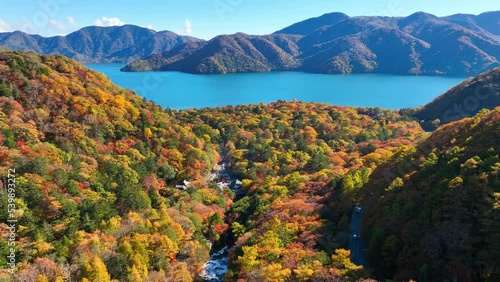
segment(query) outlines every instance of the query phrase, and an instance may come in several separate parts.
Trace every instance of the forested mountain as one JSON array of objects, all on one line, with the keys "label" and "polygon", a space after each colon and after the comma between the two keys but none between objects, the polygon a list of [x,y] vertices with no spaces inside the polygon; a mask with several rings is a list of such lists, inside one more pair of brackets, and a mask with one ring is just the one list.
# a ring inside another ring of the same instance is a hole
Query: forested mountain
[{"label": "forested mountain", "polygon": [[[278,70],[294,70],[321,73],[375,73],[444,75],[475,75],[500,65],[500,12],[491,12],[478,15],[455,15],[447,17],[440,17],[420,12],[406,17],[349,17],[341,13],[333,13],[294,24],[271,35],[261,36],[252,36],[241,34],[219,36],[193,49],[192,45],[181,46],[173,52],[168,52],[130,64],[123,70],[130,71],[153,70],[177,70],[194,73],[264,72]],[[184,48],[189,49],[189,56],[178,56],[187,53]]]},{"label": "forested mountain", "polygon": [[413,148],[400,150],[386,163],[380,166],[374,171],[370,180],[362,189],[367,220],[364,235],[370,241],[368,254],[378,277],[392,278],[396,281],[406,281],[413,279],[419,281],[500,281],[500,209],[500,106],[493,110],[482,110],[478,115],[448,124],[439,128],[427,139]]},{"label": "forested mountain", "polygon": [[11,50],[34,51],[41,54],[60,54],[84,63],[131,62],[150,55],[167,51],[185,43],[203,41],[199,39],[187,36],[181,36],[169,31],[163,31],[157,32],[150,29],[131,25],[123,25],[125,26],[102,27],[94,26],[86,27],[65,36],[45,37],[23,33],[18,31],[14,32],[0,33],[0,46]]},{"label": "forested mountain", "polygon": [[253,36],[239,33],[234,35],[221,35],[209,41],[196,44],[186,44],[177,48],[162,54],[154,55],[147,59],[134,62],[123,68],[124,71],[163,70],[161,71],[170,70],[200,73],[232,73],[247,72],[251,70],[258,72],[266,72],[280,70],[289,70],[297,68],[299,63],[294,57],[298,52],[297,40],[301,37],[292,35],[279,35]]},{"label": "forested mountain", "polygon": [[304,36],[310,34],[314,31],[318,30],[327,26],[332,26],[344,20],[349,19],[349,16],[345,14],[337,12],[332,13],[328,13],[316,18],[311,18],[291,25],[281,30],[275,32],[275,34],[295,34]]},{"label": "forested mountain", "polygon": [[486,12],[476,16],[468,14],[458,14],[446,17],[447,20],[458,24],[472,30],[481,32],[483,30],[500,37],[500,30],[498,30],[498,17],[500,17],[500,11],[493,11],[491,12]]},{"label": "forested mountain", "polygon": [[415,116],[421,123],[423,127],[429,130],[434,130],[437,126],[464,118],[473,116],[483,109],[493,109],[500,105],[500,67],[484,73],[478,76],[471,78],[456,86],[426,105],[416,111]]},{"label": "forested mountain", "polygon": [[[15,176],[15,198],[17,227],[15,245],[17,263],[15,281],[63,281],[62,277],[72,276],[72,281],[104,282],[114,278],[120,281],[192,281],[210,255],[206,240],[215,240],[221,230],[221,215],[230,201],[229,192],[208,188],[201,179],[220,158],[217,150],[218,134],[215,130],[202,131],[192,126],[179,124],[178,113],[168,111],[124,89],[115,86],[104,76],[62,56],[42,56],[32,53],[10,52],[0,51],[0,166],[2,187],[7,187],[7,169]],[[7,227],[7,194],[2,188],[0,206],[1,254],[7,254],[12,247],[5,238]],[[2,255],[0,281],[9,281],[6,255]],[[173,188],[178,180],[188,179],[193,183],[188,192]]]},{"label": "forested mountain", "polygon": [[178,35],[168,31],[157,32],[149,29],[131,25],[116,27],[87,27],[67,35],[46,38],[21,32],[0,33],[0,45],[11,50],[30,50],[44,54],[61,54],[85,63],[96,62],[133,62],[123,69],[127,71],[160,70],[172,70],[196,73],[264,72],[293,70],[320,73],[375,73],[444,75],[475,75],[500,65],[500,11],[484,13],[478,16],[461,14],[444,17],[438,17],[421,12],[405,17],[350,17],[341,13],[331,13],[294,24],[270,35],[258,36],[241,33],[218,36],[207,42],[191,37]]},{"label": "forested mountain", "polygon": [[[165,109],[113,84],[104,76],[62,56],[0,51],[0,171],[11,171],[11,177],[4,173],[0,181],[3,187],[15,176],[15,212],[8,214],[8,193],[0,192],[0,252],[10,253],[6,220],[11,216],[17,220],[16,243],[16,274],[12,277],[8,272],[6,256],[0,257],[0,281],[63,281],[69,275],[73,281],[123,281],[138,282],[195,281],[209,256],[210,244],[229,246],[227,281],[372,281],[369,277],[381,279],[435,281],[462,279],[466,281],[497,281],[500,257],[498,223],[500,153],[500,109],[481,111],[477,116],[444,125],[429,136],[411,116],[377,108],[353,108],[294,101],[177,111]],[[368,243],[369,268],[352,263],[348,249],[353,208],[358,201],[363,205],[364,228],[360,234]],[[219,188],[208,173],[222,160],[234,178],[240,179],[243,193],[238,197],[229,188]],[[176,186],[182,180],[190,181],[189,187]]]}]

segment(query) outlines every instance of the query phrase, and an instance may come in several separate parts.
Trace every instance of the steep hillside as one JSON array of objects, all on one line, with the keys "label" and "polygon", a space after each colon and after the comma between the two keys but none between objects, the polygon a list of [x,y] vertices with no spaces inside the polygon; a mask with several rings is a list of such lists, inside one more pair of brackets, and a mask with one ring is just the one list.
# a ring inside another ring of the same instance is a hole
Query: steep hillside
[{"label": "steep hillside", "polygon": [[59,36],[46,38],[36,35],[30,35],[22,32],[0,33],[0,45],[11,50],[33,51],[43,54],[60,54],[84,63],[129,62],[130,62],[149,56],[155,53],[160,53],[174,48],[185,43],[203,41],[198,39],[186,36],[181,36],[169,31],[163,31],[157,32],[149,29],[131,25],[124,26],[104,27],[86,27],[65,36]]},{"label": "steep hillside", "polygon": [[[267,71],[294,70],[321,73],[380,73],[403,74],[448,75],[475,75],[500,65],[500,12],[485,13],[478,16],[466,15],[456,15],[442,18],[420,12],[403,18],[395,17],[349,17],[340,13],[333,13],[294,24],[271,35],[287,41],[290,48],[284,48],[267,36],[246,36],[247,41],[271,42],[281,47],[267,46],[272,52],[257,54],[254,50],[263,51],[257,46],[250,47],[249,43],[242,43],[243,34],[228,35],[217,37],[205,44],[198,45],[198,50],[192,50],[193,45],[187,46],[192,53],[179,59],[178,53],[164,53],[162,58],[155,56],[125,67],[126,71],[143,70],[146,65],[148,70],[177,70],[194,73],[260,72]],[[188,54],[180,48],[180,52]]]},{"label": "steep hillside", "polygon": [[253,36],[240,33],[231,36],[227,35],[218,36],[206,43],[196,44],[186,44],[179,48],[164,53],[160,56],[154,55],[149,58],[132,63],[121,70],[125,71],[152,70],[173,70],[194,73],[228,73],[251,72],[267,72],[277,70],[290,70],[296,67],[297,63],[292,54],[297,54],[298,47],[296,46],[297,36],[274,35],[264,36]]},{"label": "steep hillside", "polygon": [[464,118],[476,115],[481,109],[492,109],[500,105],[500,67],[484,73],[483,73],[464,82],[456,86],[426,105],[416,111],[415,115],[425,129],[430,130],[434,130],[439,124],[444,124]]},{"label": "steep hillside", "polygon": [[480,31],[482,29],[496,36],[500,36],[500,32],[498,28],[499,24],[498,21],[498,17],[500,17],[500,11],[495,11],[491,12],[486,12],[479,15],[459,14],[446,17],[446,19],[456,23],[465,27],[472,30]]},{"label": "steep hillside", "polygon": [[[428,52],[421,53],[420,59],[424,62],[422,73],[427,74],[454,74],[458,75],[467,74],[476,74],[498,66],[498,61],[500,57],[500,38],[486,31],[481,32],[477,32],[465,28],[452,22],[447,21],[446,18],[439,18],[429,14],[423,13],[417,13],[406,18],[401,19],[397,22],[401,30],[430,44]],[[500,24],[496,28],[500,30]]]},{"label": "steep hillside", "polygon": [[[15,281],[62,281],[62,277],[71,276],[72,281],[108,281],[112,278],[121,281],[192,281],[210,255],[207,240],[215,241],[223,230],[223,211],[231,201],[229,195],[224,191],[207,187],[203,179],[219,159],[217,151],[218,133],[212,130],[179,123],[178,113],[166,110],[124,89],[115,86],[103,75],[61,56],[39,56],[33,53],[10,52],[0,51],[0,156],[1,186],[15,188],[15,212],[8,214],[8,195],[3,188],[0,193],[0,249],[3,254],[10,253],[6,222],[8,218],[17,220],[15,244]],[[1,255],[0,281],[9,281],[6,255]],[[188,191],[183,191],[173,188],[178,182],[185,179],[192,181]]]},{"label": "steep hillside", "polygon": [[402,150],[385,164],[380,166],[374,171],[370,180],[362,189],[366,225],[363,233],[365,238],[370,241],[368,252],[371,264],[376,270],[378,278],[391,278],[396,281],[407,281],[411,279],[421,281],[498,281],[500,277],[500,248],[499,244],[500,216],[500,107],[490,111],[484,109],[477,115],[441,127],[422,143],[410,150]]},{"label": "steep hillside", "polygon": [[297,23],[278,31],[274,34],[288,34],[307,35],[314,31],[327,26],[332,26],[350,17],[342,13],[329,13],[323,15],[319,17],[308,19],[304,21]]},{"label": "steep hillside", "polygon": [[[423,63],[419,58],[419,53],[426,52],[429,48],[429,44],[402,32],[384,28],[375,28],[352,35],[342,36],[329,42],[317,45],[300,56],[303,60],[302,68],[307,71],[311,72],[328,73],[364,73],[368,72],[410,74],[417,74],[423,72],[422,67]],[[391,49],[392,53],[387,53],[387,49]],[[378,40],[374,41],[375,36]]]}]

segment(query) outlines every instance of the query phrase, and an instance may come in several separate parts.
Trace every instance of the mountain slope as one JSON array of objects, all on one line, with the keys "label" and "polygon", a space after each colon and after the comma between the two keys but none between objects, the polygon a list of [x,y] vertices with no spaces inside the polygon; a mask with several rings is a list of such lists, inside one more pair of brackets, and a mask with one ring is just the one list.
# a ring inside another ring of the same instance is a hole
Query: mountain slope
[{"label": "mountain slope", "polygon": [[186,44],[181,47],[171,51],[163,53],[161,56],[155,55],[147,59],[132,63],[121,70],[125,71],[138,70],[174,70],[195,73],[228,73],[251,72],[267,72],[277,70],[290,70],[296,67],[297,63],[292,54],[297,52],[296,42],[299,37],[292,35],[283,35],[253,36],[239,33],[234,35],[225,35],[219,36],[207,42],[196,45],[192,44]]},{"label": "mountain slope", "polygon": [[86,27],[65,36],[48,37],[47,38],[36,35],[30,35],[22,32],[0,33],[0,45],[11,50],[33,51],[43,54],[60,54],[77,60],[84,63],[99,62],[97,63],[112,62],[131,62],[155,53],[160,53],[174,48],[185,43],[202,41],[196,38],[185,36],[181,36],[169,31],[163,31],[157,32],[149,29],[131,25],[123,25],[125,26],[103,27]]},{"label": "mountain slope", "polygon": [[[420,12],[403,18],[392,17],[349,17],[340,13],[332,13],[300,22],[283,29],[269,36],[249,36],[244,40],[242,34],[228,35],[217,37],[205,44],[200,44],[195,51],[189,45],[190,54],[179,59],[179,53],[164,53],[161,57],[155,56],[127,66],[124,71],[145,70],[142,66],[147,66],[146,70],[177,70],[194,73],[256,72],[282,70],[293,70],[322,73],[378,73],[444,75],[475,75],[500,65],[500,12],[485,13],[478,16],[466,15],[456,15],[442,18]],[[270,36],[278,36],[283,40],[287,40],[291,49],[267,47],[274,50],[264,57],[255,53],[256,46],[251,47],[242,41],[271,41]],[[181,47],[180,53],[188,54]],[[250,48],[242,48],[241,44],[246,45]]]},{"label": "mountain slope", "polygon": [[405,18],[401,19],[397,22],[401,30],[430,44],[430,48],[419,57],[425,63],[423,73],[429,73],[462,74],[483,72],[498,65],[498,61],[500,57],[500,39],[488,32],[477,32],[470,30],[451,22],[446,21],[446,18],[441,18],[425,13],[417,13]]},{"label": "mountain slope", "polygon": [[417,110],[415,117],[420,120],[424,128],[431,130],[440,124],[444,124],[464,118],[473,116],[479,112],[482,108],[492,109],[500,105],[500,67],[484,73],[483,73],[464,82],[454,87],[428,104]]},{"label": "mountain slope", "polygon": [[453,22],[463,26],[469,29],[479,31],[484,30],[496,36],[500,36],[500,32],[499,28],[500,24],[497,17],[500,17],[500,11],[495,11],[493,12],[486,12],[479,15],[459,14],[446,17],[446,19]]},{"label": "mountain slope", "polygon": [[[307,71],[311,72],[330,73],[364,73],[369,72],[386,73],[409,74],[418,74],[422,72],[422,62],[419,58],[419,54],[428,50],[429,44],[400,31],[387,28],[374,28],[374,29],[363,31],[354,35],[343,36],[334,40],[318,45],[314,45],[314,49],[307,52],[301,55],[303,62],[302,68]],[[386,52],[389,49],[393,51],[390,53]],[[375,42],[372,38],[378,38]]]},{"label": "mountain slope", "polygon": [[[8,273],[6,256],[1,257],[0,281],[61,281],[68,278],[73,281],[134,281],[180,281],[192,281],[210,255],[207,240],[214,241],[221,231],[223,212],[230,199],[226,192],[208,187],[200,180],[220,159],[215,147],[208,139],[217,144],[217,132],[205,127],[194,128],[188,124],[180,124],[176,112],[167,111],[129,91],[113,85],[103,74],[90,70],[74,61],[61,56],[41,56],[31,53],[0,51],[0,169],[2,173],[0,180],[0,230],[7,230],[6,219],[14,217],[17,221],[15,249],[17,263],[14,276]],[[8,197],[4,186],[15,181],[15,211],[10,215],[7,208]],[[177,181],[190,180],[193,185],[187,192],[173,188]],[[6,233],[1,231],[0,250],[5,253],[13,247],[8,244]],[[7,180],[7,171],[11,172],[13,180]]]},{"label": "mountain slope", "polygon": [[273,34],[287,34],[308,35],[313,31],[322,28],[326,26],[330,26],[334,25],[343,20],[349,18],[348,16],[342,13],[329,13],[323,15],[319,17],[309,19],[292,25],[276,32]]},{"label": "mountain slope", "polygon": [[500,277],[500,248],[499,244],[500,216],[499,208],[500,198],[500,106],[493,110],[483,110],[478,115],[442,126],[427,139],[413,149],[400,151],[385,164],[378,167],[373,173],[370,180],[362,189],[366,222],[363,234],[370,241],[368,253],[372,265],[376,270],[378,277],[390,278],[396,281],[407,281],[411,279],[419,281],[498,281]]}]

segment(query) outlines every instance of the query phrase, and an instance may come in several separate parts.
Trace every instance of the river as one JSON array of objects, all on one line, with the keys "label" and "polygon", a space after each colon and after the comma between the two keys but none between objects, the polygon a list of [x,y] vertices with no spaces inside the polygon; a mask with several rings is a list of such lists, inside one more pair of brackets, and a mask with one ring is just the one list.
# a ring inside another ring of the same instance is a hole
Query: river
[{"label": "river", "polygon": [[[211,254],[210,260],[205,263],[203,269],[199,275],[201,277],[202,281],[215,282],[223,281],[224,276],[228,270],[228,252],[229,246],[225,245]],[[222,189],[226,187],[230,188],[236,195],[236,199],[240,197],[245,192],[240,186],[240,182],[232,176],[227,167],[227,163],[225,159],[225,153],[222,149],[222,160],[206,178],[207,182],[215,181],[218,187]]]},{"label": "river", "polygon": [[216,282],[222,281],[225,275],[228,270],[228,246],[224,246],[220,251],[214,253],[210,255],[210,260],[205,263],[202,272],[199,274],[203,281]]}]

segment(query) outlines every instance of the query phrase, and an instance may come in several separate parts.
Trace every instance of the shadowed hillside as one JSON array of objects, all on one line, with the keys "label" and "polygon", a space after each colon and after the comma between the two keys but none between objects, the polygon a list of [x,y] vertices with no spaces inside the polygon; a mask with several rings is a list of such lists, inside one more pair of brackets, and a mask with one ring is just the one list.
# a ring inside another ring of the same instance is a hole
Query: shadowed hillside
[{"label": "shadowed hillside", "polygon": [[[231,200],[226,191],[209,188],[201,180],[219,160],[216,131],[205,128],[200,136],[200,130],[179,122],[176,112],[168,111],[126,90],[114,85],[103,75],[62,56],[40,56],[34,53],[0,51],[0,166],[2,187],[10,183],[6,173],[10,168],[15,178],[15,213],[7,214],[7,195],[2,189],[0,193],[0,208],[1,252],[7,254],[12,247],[5,238],[6,220],[13,217],[18,221],[15,246],[17,262],[15,280],[20,281],[60,281],[69,273],[73,281],[137,281],[148,279],[152,281],[189,281],[194,279],[209,256],[208,241],[215,241],[221,231],[216,225],[223,223],[220,215]],[[6,256],[1,256],[0,281],[11,281],[8,277]],[[188,192],[173,188],[177,182],[185,179],[192,181]]]},{"label": "shadowed hillside", "polygon": [[411,279],[419,281],[496,281],[500,279],[499,250],[500,210],[500,106],[493,110],[482,110],[478,115],[448,124],[439,128],[427,139],[412,149],[402,150],[385,164],[380,166],[374,171],[370,180],[362,189],[362,196],[364,200],[366,222],[363,235],[369,241],[368,256],[379,278],[392,278],[396,281],[407,281]]},{"label": "shadowed hillside", "polygon": [[478,113],[481,109],[492,109],[500,105],[500,67],[496,69],[483,73],[478,76],[471,78],[456,86],[426,105],[421,108],[417,109],[415,116],[426,130],[434,130],[439,124],[444,124],[464,118],[473,116]]}]

